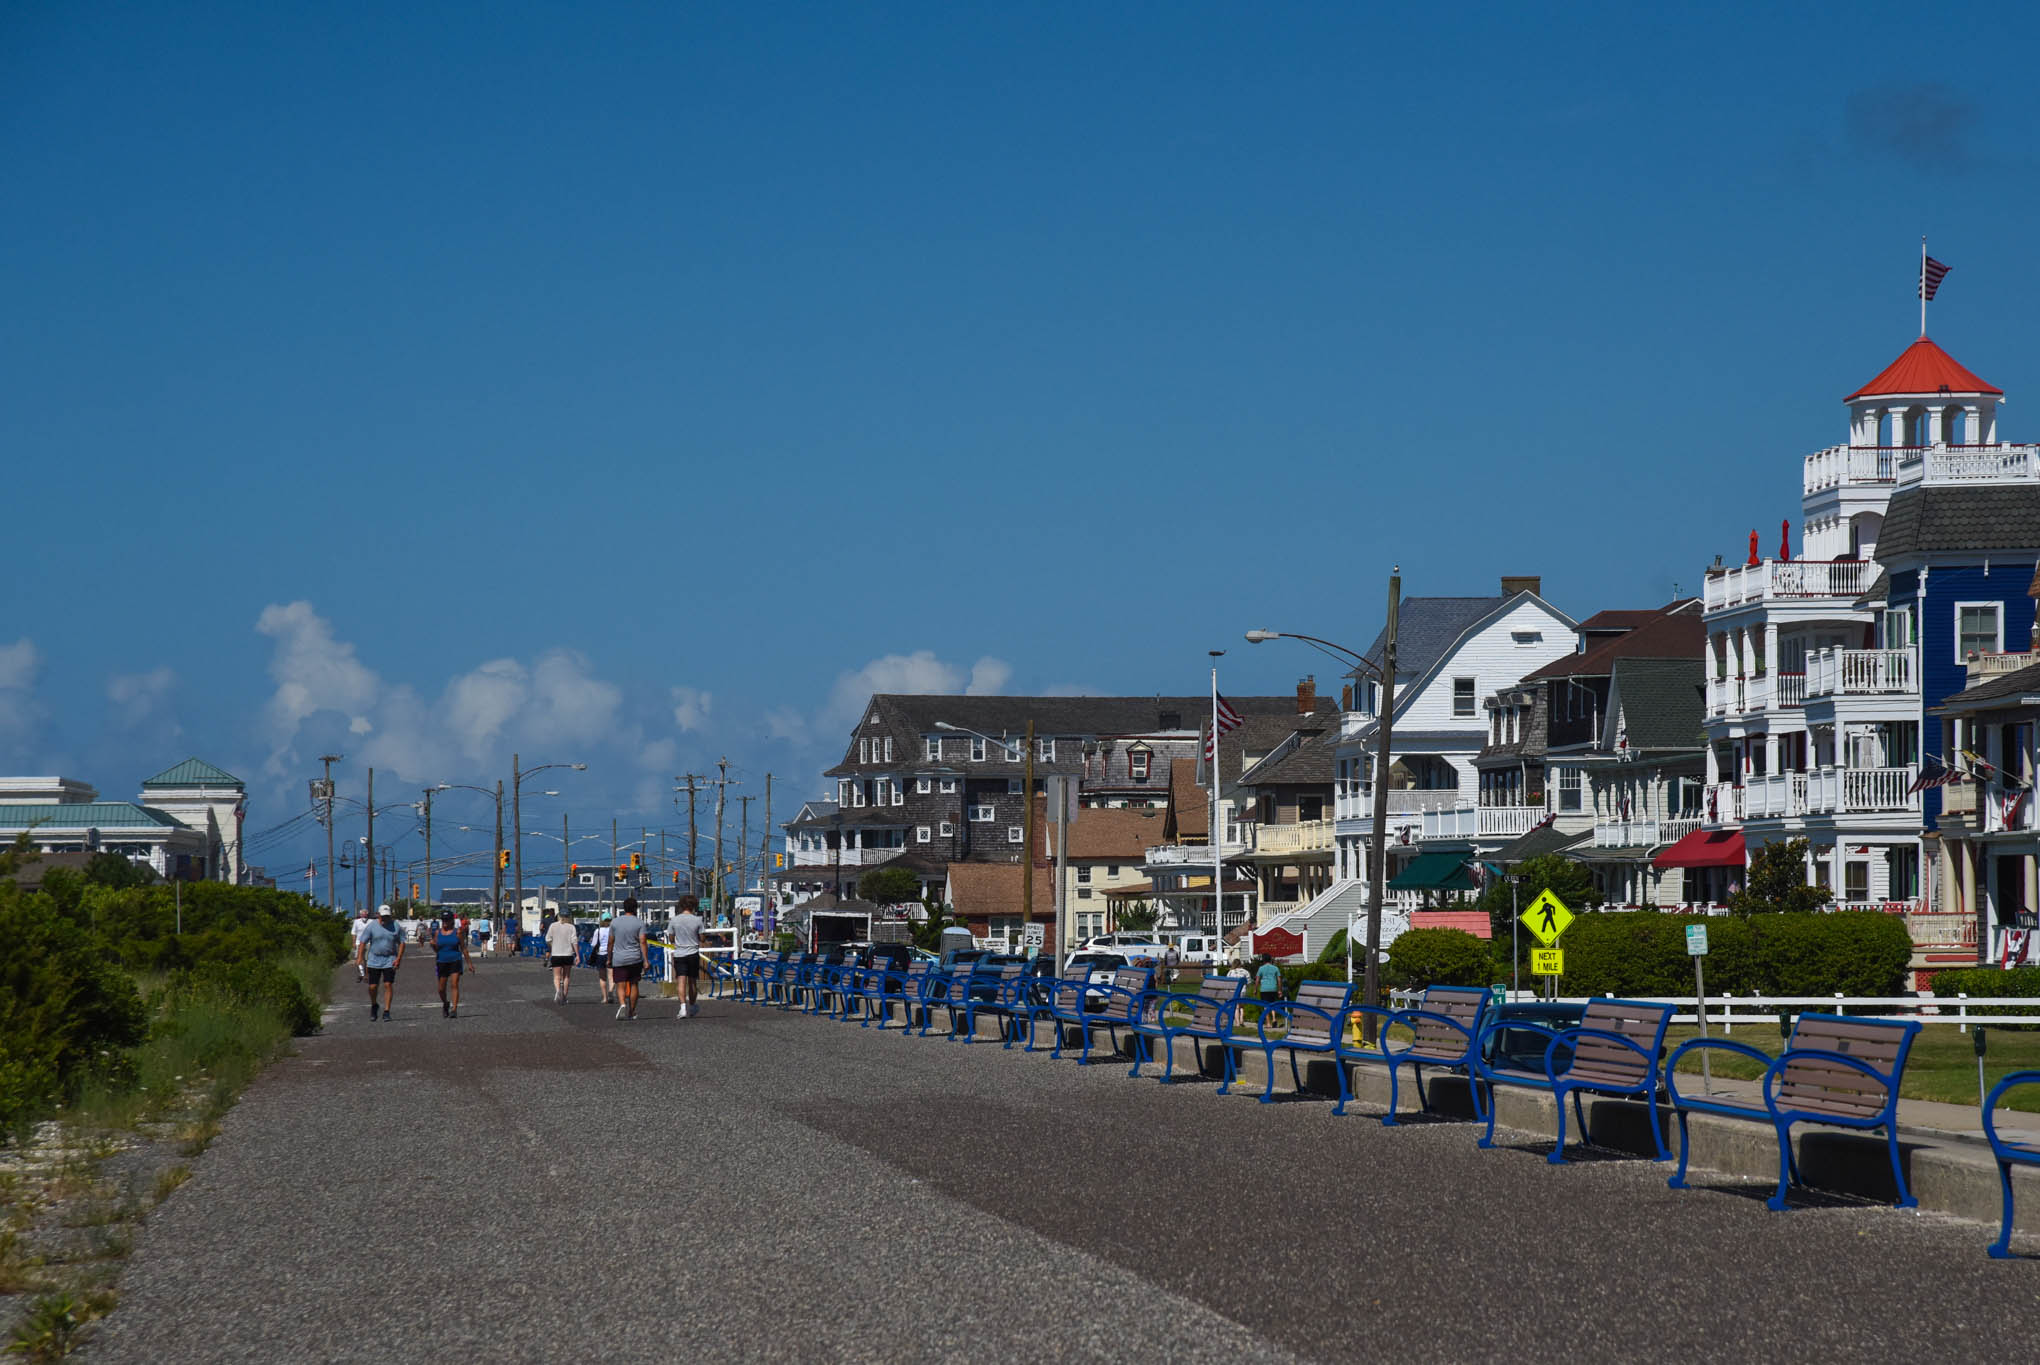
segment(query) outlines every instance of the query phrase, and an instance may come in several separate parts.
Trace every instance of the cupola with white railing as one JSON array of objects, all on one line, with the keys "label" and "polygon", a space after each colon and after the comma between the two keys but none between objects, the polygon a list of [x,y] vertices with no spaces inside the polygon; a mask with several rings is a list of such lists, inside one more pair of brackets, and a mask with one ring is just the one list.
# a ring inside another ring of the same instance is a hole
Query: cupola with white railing
[{"label": "cupola with white railing", "polygon": [[1976,446],[1996,443],[1997,405],[2005,398],[2002,390],[1975,375],[1923,334],[1887,367],[1846,399],[1851,413],[1851,448],[1920,449],[1935,446]]}]

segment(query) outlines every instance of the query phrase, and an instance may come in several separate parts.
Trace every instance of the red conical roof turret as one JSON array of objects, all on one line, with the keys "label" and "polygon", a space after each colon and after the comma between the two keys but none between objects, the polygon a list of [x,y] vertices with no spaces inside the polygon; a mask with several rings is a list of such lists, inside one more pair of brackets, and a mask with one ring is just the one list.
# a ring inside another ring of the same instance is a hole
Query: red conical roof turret
[{"label": "red conical roof turret", "polygon": [[1843,401],[1851,402],[1864,398],[1891,395],[1937,394],[1945,390],[1951,394],[1988,394],[2002,396],[2003,391],[1970,372],[1927,337],[1921,336],[1882,372]]}]

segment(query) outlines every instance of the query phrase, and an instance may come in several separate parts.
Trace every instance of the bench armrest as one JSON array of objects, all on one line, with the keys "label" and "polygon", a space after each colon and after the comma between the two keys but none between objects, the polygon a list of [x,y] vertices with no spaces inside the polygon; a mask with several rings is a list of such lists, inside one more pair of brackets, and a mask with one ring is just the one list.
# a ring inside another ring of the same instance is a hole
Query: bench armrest
[{"label": "bench armrest", "polygon": [[1856,1057],[1827,1049],[1789,1048],[1772,1063],[1763,1080],[1763,1093],[1766,1106],[1776,1119],[1786,1113],[1802,1114],[1818,1121],[1831,1122],[1833,1117],[1815,1112],[1780,1108],[1775,1096],[1776,1084],[1793,1060],[1815,1058],[1830,1063],[1837,1063],[1860,1072],[1881,1083],[1886,1088],[1884,1114],[1887,1120],[1895,1118],[1897,1098],[1897,1076],[1895,1072],[1885,1072]]},{"label": "bench armrest", "polygon": [[2026,1070],[2010,1073],[1998,1082],[1991,1090],[1985,1104],[1982,1115],[1982,1128],[1987,1140],[1995,1150],[2004,1143],[1997,1135],[1995,1125],[1995,1111],[2002,1096],[2014,1088],[2027,1084],[2040,1085],[2040,1070]]},{"label": "bench armrest", "polygon": [[1692,1039],[1677,1048],[1666,1062],[1664,1068],[1665,1081],[1670,1100],[1675,1109],[1681,1106],[1681,1099],[1676,1083],[1676,1068],[1681,1058],[1688,1052],[1704,1050],[1721,1050],[1744,1056],[1768,1068],[1774,1060],[1770,1055],[1750,1046],[1723,1039]]},{"label": "bench armrest", "polygon": [[1313,1015],[1323,1020],[1334,1041],[1345,1014],[1336,1015],[1324,1009],[1294,1002],[1273,1001],[1261,1003],[1261,1012],[1255,1024],[1261,1041],[1266,1044],[1271,1041],[1267,1035],[1268,1022],[1271,1015],[1283,1017],[1285,1029],[1292,1026],[1287,1022],[1299,1013]]}]

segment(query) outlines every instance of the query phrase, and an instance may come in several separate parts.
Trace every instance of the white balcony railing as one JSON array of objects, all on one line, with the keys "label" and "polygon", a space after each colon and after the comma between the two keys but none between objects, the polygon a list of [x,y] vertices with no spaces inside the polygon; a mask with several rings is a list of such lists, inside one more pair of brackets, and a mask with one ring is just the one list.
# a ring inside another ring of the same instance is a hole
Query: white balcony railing
[{"label": "white balcony railing", "polygon": [[1460,806],[1453,809],[1423,812],[1422,838],[1427,840],[1511,838],[1526,832],[1542,821],[1547,813],[1542,807],[1516,806],[1471,807]]},{"label": "white balcony railing", "polygon": [[1335,821],[1317,820],[1284,825],[1266,824],[1242,825],[1243,845],[1248,854],[1293,855],[1312,853],[1328,853],[1335,848]]},{"label": "white balcony railing", "polygon": [[1975,914],[1907,910],[1902,912],[1905,925],[1915,947],[1921,949],[1974,950],[1977,946],[1977,920]]},{"label": "white balcony railing", "polygon": [[1597,822],[1593,834],[1593,846],[1629,848],[1671,844],[1700,827],[1701,821],[1696,817]]},{"label": "white balcony railing", "polygon": [[1970,655],[1966,663],[1965,684],[1972,686],[1981,681],[2025,668],[2040,662],[2040,654],[2025,652],[1995,652]]},{"label": "white balcony railing", "polygon": [[2040,480],[2040,446],[2008,445],[1938,446],[1924,450],[1910,449],[1899,451],[1894,463],[1895,482],[1900,486],[1916,483],[1941,484],[2010,483]]},{"label": "white balcony railing", "polygon": [[1904,455],[1918,456],[1924,452],[1918,448],[1835,446],[1805,456],[1803,476],[1803,491],[1807,494],[1839,486],[1891,484],[1895,481],[1898,458]]},{"label": "white balcony railing", "polygon": [[1912,648],[1871,650],[1824,648],[1810,652],[1807,658],[1805,694],[1809,696],[1852,695],[1906,695],[1917,691],[1917,651]]},{"label": "white balcony railing", "polygon": [[1707,803],[1704,823],[1710,826],[1726,826],[1740,824],[1744,818],[1745,808],[1744,790],[1732,783],[1724,782],[1712,785],[1707,790]]},{"label": "white balcony railing", "polygon": [[1874,579],[1877,565],[1866,561],[1765,560],[1755,565],[1741,566],[1708,573],[1704,585],[1703,603],[1705,612],[1712,613],[1751,604],[1826,599],[1853,599],[1866,590]]},{"label": "white balcony railing", "polygon": [[1915,811],[1919,809],[1919,794],[1910,790],[1917,771],[1914,766],[1883,768],[1823,768],[1805,775],[1806,810],[1815,814],[1871,813]]},{"label": "white balcony railing", "polygon": [[1808,774],[1797,772],[1784,772],[1750,777],[1744,785],[1744,819],[1789,818],[1806,814],[1808,798]]}]

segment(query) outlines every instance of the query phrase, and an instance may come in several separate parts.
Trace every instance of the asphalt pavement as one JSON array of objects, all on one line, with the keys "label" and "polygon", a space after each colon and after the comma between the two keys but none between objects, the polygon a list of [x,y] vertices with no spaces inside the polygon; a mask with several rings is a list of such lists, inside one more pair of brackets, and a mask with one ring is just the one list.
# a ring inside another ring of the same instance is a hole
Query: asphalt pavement
[{"label": "asphalt pavement", "polygon": [[1615,1156],[1548,1167],[1545,1142],[1479,1152],[1470,1124],[1380,1123],[1306,1098],[1265,1106],[1198,1081],[1171,1086],[981,1042],[965,1046],[713,1000],[684,1022],[662,1001],[619,1023],[578,971],[574,1002],[558,1008],[539,965],[496,961],[471,974],[460,1019],[441,1018],[428,965],[403,969],[396,1020],[371,1024],[351,967],[342,969],[327,1027],[254,1084],[184,1187],[150,1217],[88,1359],[101,1361],[1036,1360],[1784,1360],[2029,1355],[2040,1260],[1989,1262],[1978,1225],[1836,1200],[1771,1214],[1756,1183],[1674,1193],[1658,1164]]}]

